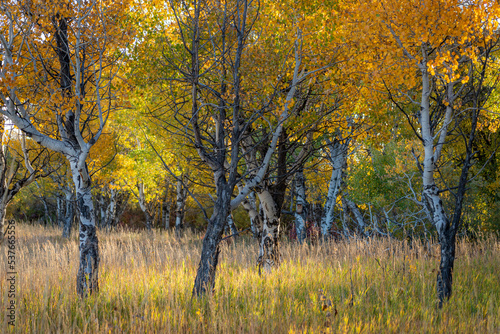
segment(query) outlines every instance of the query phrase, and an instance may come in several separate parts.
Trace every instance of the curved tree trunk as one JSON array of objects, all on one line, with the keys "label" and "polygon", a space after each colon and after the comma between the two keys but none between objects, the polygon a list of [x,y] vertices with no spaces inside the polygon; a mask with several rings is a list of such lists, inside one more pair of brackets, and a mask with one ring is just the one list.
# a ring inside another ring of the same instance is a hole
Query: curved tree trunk
[{"label": "curved tree trunk", "polygon": [[302,168],[296,172],[295,188],[296,192],[296,200],[295,223],[295,227],[298,241],[301,245],[303,243],[306,237],[306,223],[309,209],[308,204],[306,200],[305,185],[305,179]]},{"label": "curved tree trunk", "polygon": [[[441,251],[440,271],[437,278],[437,292],[441,307],[444,301],[448,300],[451,295],[452,278],[455,250],[455,234],[456,230],[452,227],[444,209],[443,203],[440,197],[438,188],[435,183],[434,174],[436,170],[436,164],[439,159],[445,140],[450,122],[453,112],[453,84],[447,84],[448,103],[442,127],[441,128],[437,144],[434,144],[434,132],[431,122],[430,102],[431,88],[429,76],[426,65],[427,59],[424,58],[420,66],[422,77],[422,88],[420,120],[423,147],[424,149],[424,158],[422,166],[423,194],[423,200],[429,212],[431,213],[433,222],[437,230]],[[423,50],[427,47],[422,46]]]},{"label": "curved tree trunk", "polygon": [[74,218],[73,203],[73,193],[70,188],[69,190],[66,186],[64,189],[65,197],[65,206],[66,206],[63,225],[63,235],[61,235],[65,238],[69,238],[71,233],[71,229]]},{"label": "curved tree trunk", "polygon": [[0,202],[0,246],[3,242],[3,241],[5,233],[5,221],[6,209],[6,205],[3,205],[3,202]]}]

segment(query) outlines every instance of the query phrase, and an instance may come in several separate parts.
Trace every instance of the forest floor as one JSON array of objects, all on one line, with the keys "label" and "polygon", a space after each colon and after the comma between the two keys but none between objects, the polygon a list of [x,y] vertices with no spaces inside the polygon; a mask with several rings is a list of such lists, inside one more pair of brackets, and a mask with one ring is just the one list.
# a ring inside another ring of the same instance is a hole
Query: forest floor
[{"label": "forest floor", "polygon": [[[271,274],[259,276],[256,260],[258,248],[256,242],[248,237],[241,237],[234,243],[223,243],[214,294],[201,298],[192,298],[192,289],[201,250],[201,235],[187,233],[178,239],[173,232],[99,232],[101,261],[99,293],[82,300],[76,294],[76,274],[78,266],[78,245],[76,233],[68,240],[62,238],[60,229],[17,224],[15,248],[15,299],[10,298],[7,263],[7,247],[4,242],[0,249],[0,333],[239,333],[413,333],[500,333],[500,240],[490,238],[473,244],[460,241],[457,248],[452,298],[441,310],[437,308],[436,281],[439,256],[438,246],[415,243],[411,248],[405,243],[383,239],[362,240],[311,245],[285,241],[281,245],[281,266]],[[16,304],[14,326],[8,325],[8,308],[12,299]]]}]

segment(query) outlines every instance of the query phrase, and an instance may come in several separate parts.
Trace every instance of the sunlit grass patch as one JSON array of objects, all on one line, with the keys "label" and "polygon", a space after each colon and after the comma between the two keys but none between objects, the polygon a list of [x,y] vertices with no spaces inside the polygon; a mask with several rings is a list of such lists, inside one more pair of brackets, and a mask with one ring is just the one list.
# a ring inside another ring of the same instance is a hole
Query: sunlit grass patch
[{"label": "sunlit grass patch", "polygon": [[[8,326],[3,316],[0,322],[0,332],[39,333],[95,332],[110,333],[172,332],[214,333],[361,332],[451,332],[498,333],[500,328],[500,243],[492,238],[475,245],[460,242],[457,249],[452,298],[442,310],[438,310],[435,290],[438,248],[417,243],[411,247],[397,241],[378,239],[302,246],[284,241],[281,246],[282,260],[280,267],[271,274],[259,276],[256,264],[257,246],[255,241],[243,237],[231,245],[223,243],[214,294],[192,299],[192,289],[199,259],[202,235],[187,234],[178,240],[173,233],[155,231],[151,233],[113,232],[108,234],[100,233],[101,264],[100,271],[100,292],[83,300],[77,297],[75,288],[78,254],[77,237],[70,240],[61,239],[59,230],[20,225],[18,231],[18,250],[17,315],[15,328]],[[3,270],[0,274],[1,305],[6,305],[6,279]],[[0,267],[5,268],[5,256],[0,258]]]}]

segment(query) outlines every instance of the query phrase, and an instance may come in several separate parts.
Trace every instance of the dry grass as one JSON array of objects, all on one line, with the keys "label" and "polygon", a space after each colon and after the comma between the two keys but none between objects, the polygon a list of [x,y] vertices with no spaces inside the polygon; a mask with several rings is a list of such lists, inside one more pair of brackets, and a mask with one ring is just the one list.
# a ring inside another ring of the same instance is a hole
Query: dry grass
[{"label": "dry grass", "polygon": [[[69,241],[61,238],[59,230],[21,225],[17,227],[17,298],[18,308],[15,328],[7,325],[4,315],[0,319],[0,332],[41,333],[105,333],[171,333],[232,333],[237,332],[260,333],[315,332],[416,333],[500,333],[500,242],[491,238],[476,245],[459,242],[454,277],[454,293],[449,303],[441,310],[436,309],[435,284],[438,251],[436,247],[427,249],[419,243],[411,249],[399,242],[379,239],[346,243],[333,243],[310,246],[284,242],[281,249],[283,256],[281,267],[269,276],[259,277],[255,263],[257,248],[254,240],[242,238],[234,245],[224,245],[219,266],[215,293],[202,299],[191,299],[191,291],[200,254],[201,236],[188,234],[178,241],[171,233],[160,232],[146,233],[118,232],[100,235],[101,264],[100,293],[82,301],[75,294],[78,246],[76,236]],[[5,247],[0,255],[0,307],[7,305]]]}]

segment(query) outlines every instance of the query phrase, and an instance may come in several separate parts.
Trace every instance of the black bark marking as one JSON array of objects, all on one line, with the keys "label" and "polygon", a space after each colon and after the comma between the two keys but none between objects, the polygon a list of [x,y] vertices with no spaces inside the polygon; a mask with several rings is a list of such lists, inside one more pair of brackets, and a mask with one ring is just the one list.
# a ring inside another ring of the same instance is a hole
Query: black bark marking
[{"label": "black bark marking", "polygon": [[81,297],[85,297],[89,291],[90,294],[99,291],[98,280],[98,268],[100,260],[98,242],[95,226],[80,224],[80,238],[87,236],[86,237],[85,242],[80,244],[80,261],[79,270],[77,276],[77,292]]},{"label": "black bark marking", "polygon": [[90,220],[91,220],[91,210],[89,206],[85,204],[85,202],[84,198],[82,194],[78,194],[78,206],[80,213],[85,219]]}]

